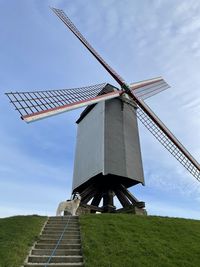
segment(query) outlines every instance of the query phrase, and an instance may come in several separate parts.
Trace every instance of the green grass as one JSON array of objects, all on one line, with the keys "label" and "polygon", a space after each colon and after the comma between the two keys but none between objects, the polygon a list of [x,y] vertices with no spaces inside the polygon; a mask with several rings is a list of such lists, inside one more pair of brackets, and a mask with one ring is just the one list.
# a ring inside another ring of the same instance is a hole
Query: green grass
[{"label": "green grass", "polygon": [[85,215],[80,217],[84,255],[86,267],[155,267],[196,267],[200,266],[200,221],[175,218],[147,216],[147,217],[124,214],[100,214],[98,215]]},{"label": "green grass", "polygon": [[27,255],[30,248],[33,244],[40,232],[41,228],[44,223],[46,219],[45,217],[36,216],[36,215],[34,216],[18,216],[0,219],[0,267],[18,267],[22,265]]},{"label": "green grass", "polygon": [[[174,218],[146,216],[140,216],[125,214],[103,214],[93,215],[84,215],[80,217],[84,256],[86,265],[85,267],[173,267],[196,267],[200,266],[200,221]],[[40,232],[42,226],[47,218],[36,216],[17,216],[8,218],[0,219],[0,267],[20,267],[27,255],[30,248]]]}]

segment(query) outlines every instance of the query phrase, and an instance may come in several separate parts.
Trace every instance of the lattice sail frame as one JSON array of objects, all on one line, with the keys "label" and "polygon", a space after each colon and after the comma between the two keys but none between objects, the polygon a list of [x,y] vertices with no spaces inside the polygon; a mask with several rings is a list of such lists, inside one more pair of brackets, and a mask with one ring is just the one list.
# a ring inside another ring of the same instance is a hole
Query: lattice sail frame
[{"label": "lattice sail frame", "polygon": [[[16,92],[6,93],[12,103],[20,114],[22,119],[26,121],[26,122],[30,122],[61,113],[93,104],[97,103],[103,100],[111,99],[119,96],[123,91],[117,88],[105,83],[104,83],[78,88],[67,89],[53,90],[48,90],[28,92]],[[131,89],[138,98],[143,100],[148,98],[170,87],[169,86],[162,77],[157,78],[149,79],[147,80],[131,84]],[[100,94],[107,85],[113,88],[112,92],[108,92],[103,94]]]},{"label": "lattice sail frame", "polygon": [[20,114],[22,119],[28,122],[39,120],[47,117],[52,116],[75,109],[100,102],[101,101],[114,98],[119,96],[122,91],[118,90],[114,90],[106,94],[100,94],[105,87],[107,83],[104,83],[85,87],[69,89],[53,90],[40,91],[30,92],[17,92],[5,93],[9,98],[11,102],[15,107],[15,108]]},{"label": "lattice sail frame", "polygon": [[82,43],[93,55],[103,66],[118,83],[122,86],[124,83],[124,79],[112,68],[108,65],[105,61],[97,52],[89,43],[76,27],[63,10],[54,8],[51,8],[52,10],[63,22],[76,36]]},{"label": "lattice sail frame", "polygon": [[155,78],[142,81],[133,83],[130,84],[129,87],[132,93],[139,99],[144,100],[169,88],[170,87],[162,77],[157,77],[159,78]]},{"label": "lattice sail frame", "polygon": [[171,140],[163,130],[162,131],[151,118],[151,117],[147,115],[141,107],[138,107],[137,112],[137,114],[136,112],[138,118],[143,124],[155,137],[179,162],[199,181],[200,181],[200,167],[198,163],[192,156],[178,140],[161,121],[145,103],[143,103],[149,111],[150,112],[154,115],[165,130],[173,137],[176,142],[176,143]]}]

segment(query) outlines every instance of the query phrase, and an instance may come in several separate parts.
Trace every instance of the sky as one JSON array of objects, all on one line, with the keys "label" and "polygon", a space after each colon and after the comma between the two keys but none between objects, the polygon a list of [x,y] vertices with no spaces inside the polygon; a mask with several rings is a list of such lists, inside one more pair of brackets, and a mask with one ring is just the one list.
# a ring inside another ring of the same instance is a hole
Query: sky
[{"label": "sky", "polygon": [[[161,76],[168,82],[171,88],[145,101],[157,115],[196,159],[200,163],[200,16],[200,2],[196,0],[153,0],[131,1],[103,0],[99,1],[87,0],[53,0],[20,0],[16,1],[8,0],[0,0],[0,122],[0,217],[31,214],[54,215],[59,202],[70,198],[71,193],[76,135],[77,126],[75,122],[82,110],[77,110],[29,124],[22,121],[3,93],[13,91],[29,91],[80,87],[105,82],[117,85],[113,79],[81,44],[48,7],[51,6],[63,9],[82,33],[107,62],[129,83],[151,78]],[[129,189],[140,201],[145,201],[148,214],[155,215],[200,219],[200,183],[186,171],[182,165],[139,123],[140,139],[146,186],[138,185]]]}]

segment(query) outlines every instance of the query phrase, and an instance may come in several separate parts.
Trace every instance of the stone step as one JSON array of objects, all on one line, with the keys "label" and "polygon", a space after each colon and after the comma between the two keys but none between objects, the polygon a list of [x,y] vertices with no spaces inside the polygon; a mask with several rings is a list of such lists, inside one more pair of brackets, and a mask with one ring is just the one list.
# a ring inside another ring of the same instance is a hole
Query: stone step
[{"label": "stone step", "polygon": [[[43,230],[42,233],[42,235],[45,234],[43,235],[47,234],[51,234],[53,235],[56,234],[54,235],[58,234],[56,235],[62,234],[63,230]],[[74,231],[66,229],[65,232],[65,234],[69,235],[73,235],[80,234],[80,231],[78,230],[75,231],[74,229]]]},{"label": "stone step", "polygon": [[58,218],[52,218],[47,220],[50,222],[58,222],[65,221],[63,222],[74,221],[74,222],[77,221],[75,222],[79,221],[79,220],[78,216],[77,218],[62,218],[56,217]]},{"label": "stone step", "polygon": [[[66,225],[52,224],[46,224],[44,228],[65,228]],[[79,224],[74,224],[76,225],[67,225],[67,229],[72,228],[79,228]]]},{"label": "stone step", "polygon": [[77,217],[63,218],[57,217],[55,218],[49,218],[48,221],[52,222],[52,221],[56,222],[55,221],[59,222],[64,221],[66,222],[71,221],[79,221],[79,218]]},{"label": "stone step", "polygon": [[59,236],[63,234],[64,236],[79,235],[80,235],[80,231],[66,231],[60,230],[62,231],[53,231],[55,232],[50,231],[46,232],[46,231],[41,233],[39,237],[43,236],[43,235],[45,236],[46,235]]},{"label": "stone step", "polygon": [[[60,244],[58,247],[58,249],[81,249],[81,244]],[[34,249],[53,249],[55,248],[55,244],[50,244],[42,243],[40,244],[36,243]]]},{"label": "stone step", "polygon": [[[81,263],[49,263],[47,266],[50,267],[73,267],[84,266],[83,262],[79,262]],[[27,263],[23,266],[26,267],[46,267],[46,265],[45,263]]]},{"label": "stone step", "polygon": [[59,224],[64,223],[64,224],[73,223],[79,223],[79,220],[78,220],[72,219],[74,220],[49,220],[45,223],[55,224],[55,223]]},{"label": "stone step", "polygon": [[[57,256],[62,255],[60,256],[75,255],[81,255],[81,249],[58,249],[56,250],[54,255]],[[54,248],[50,249],[34,249],[31,251],[31,255],[51,255],[54,249]]]},{"label": "stone step", "polygon": [[54,224],[59,225],[74,224],[79,224],[79,223],[78,219],[77,221],[67,221],[69,222],[65,221],[50,221],[52,222],[48,221],[47,221],[46,225],[50,224],[53,225]]},{"label": "stone step", "polygon": [[[44,231],[62,231],[66,228],[62,226],[60,227],[50,226],[46,226],[43,230]],[[80,231],[80,227],[78,226],[77,226],[73,227],[75,226],[71,227],[72,226],[68,227],[67,226],[66,231]]]},{"label": "stone step", "polygon": [[[78,238],[74,239],[64,239],[60,241],[60,244],[80,244],[81,242],[82,241]],[[45,243],[52,244],[57,244],[58,240],[59,239],[41,239],[37,241],[37,244],[47,244]]]},{"label": "stone step", "polygon": [[55,219],[59,220],[64,219],[70,219],[68,218],[73,219],[77,219],[80,217],[78,216],[74,215],[76,216],[68,215],[64,215],[66,216],[52,216],[48,217],[48,220]]},{"label": "stone step", "polygon": [[80,233],[78,234],[64,233],[63,236],[62,235],[62,233],[58,233],[60,234],[41,234],[43,235],[39,236],[39,239],[57,239],[57,240],[62,236],[62,239],[79,238],[80,238]]},{"label": "stone step", "polygon": [[79,217],[77,216],[67,216],[61,217],[63,216],[59,216],[55,217],[49,217],[48,220],[54,220],[55,222],[55,220],[59,221],[63,220],[67,221],[68,220],[79,220]]},{"label": "stone step", "polygon": [[47,223],[44,228],[50,228],[48,227],[53,228],[64,228],[62,229],[67,228],[79,228],[79,223],[71,223],[67,225],[65,224],[58,224],[54,223],[56,224],[51,224]]},{"label": "stone step", "polygon": [[48,221],[62,221],[77,220],[78,221],[79,220],[78,216],[63,216],[65,217],[61,216],[58,216],[54,217],[50,217],[49,216]]},{"label": "stone step", "polygon": [[[50,217],[46,223],[38,240],[34,245],[27,259],[27,261],[24,265],[24,267],[46,267],[44,266],[53,267],[69,267],[84,266],[83,261],[81,246],[80,232],[79,221],[78,216],[63,216],[61,217]],[[55,248],[56,248],[54,254],[51,258],[50,263],[46,265]],[[57,243],[62,235],[62,239],[57,248]],[[63,233],[64,229],[66,231]]]},{"label": "stone step", "polygon": [[[48,236],[44,235],[40,235],[42,236],[39,236],[38,241],[45,240],[56,240],[58,241],[60,237],[61,236],[56,236],[46,235]],[[73,240],[80,239],[80,235],[72,236],[74,235],[69,236],[71,235],[65,235],[63,236],[62,236],[61,240],[68,240],[75,239]]]},{"label": "stone step", "polygon": [[[81,256],[53,256],[52,255],[50,263],[51,262],[52,263],[70,263],[79,262],[83,262],[83,257]],[[32,255],[28,257],[28,262],[37,263],[44,263],[48,262],[49,258],[49,256],[38,256],[38,255],[36,256]]]},{"label": "stone step", "polygon": [[62,228],[57,228],[53,227],[51,228],[47,227],[49,228],[44,228],[42,232],[43,233],[50,232],[55,233],[64,232],[62,231],[69,232],[74,232],[72,231],[80,232],[80,228],[76,227],[78,228],[75,227],[71,228],[73,227],[67,228],[69,227],[65,228],[64,227]]}]

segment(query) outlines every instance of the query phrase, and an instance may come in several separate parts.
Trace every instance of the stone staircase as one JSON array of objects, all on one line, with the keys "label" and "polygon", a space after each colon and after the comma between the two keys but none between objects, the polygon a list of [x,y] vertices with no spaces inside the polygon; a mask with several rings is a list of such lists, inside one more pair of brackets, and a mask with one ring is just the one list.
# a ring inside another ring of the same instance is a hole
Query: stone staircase
[{"label": "stone staircase", "polygon": [[[24,267],[67,267],[84,266],[83,261],[81,246],[80,230],[79,225],[79,220],[78,216],[62,216],[60,217],[49,217],[43,228],[38,240],[33,246],[24,264]],[[63,237],[58,245],[58,241],[63,233]],[[48,263],[50,256],[52,256],[50,262]],[[65,230],[64,235],[63,232],[64,228]],[[52,255],[53,251],[55,253]]]}]

